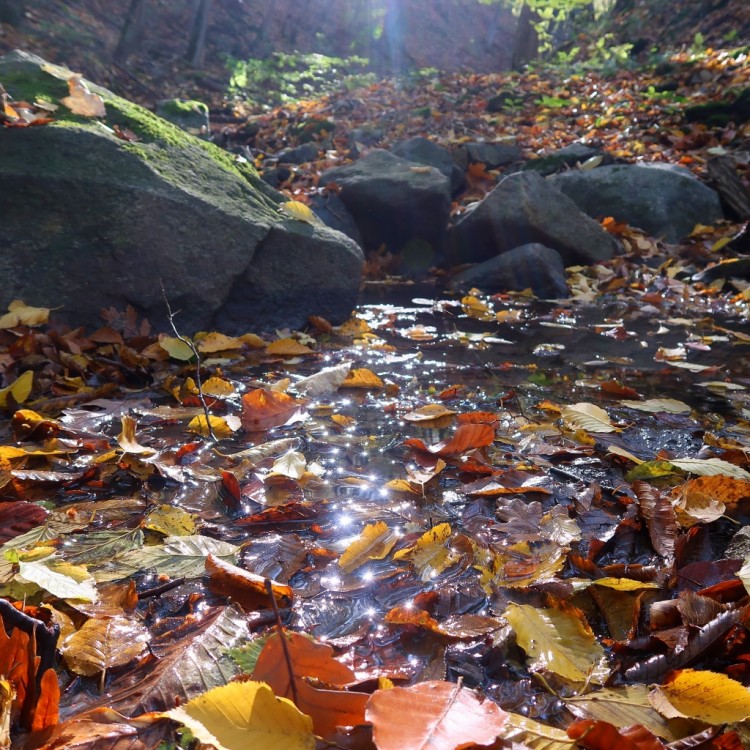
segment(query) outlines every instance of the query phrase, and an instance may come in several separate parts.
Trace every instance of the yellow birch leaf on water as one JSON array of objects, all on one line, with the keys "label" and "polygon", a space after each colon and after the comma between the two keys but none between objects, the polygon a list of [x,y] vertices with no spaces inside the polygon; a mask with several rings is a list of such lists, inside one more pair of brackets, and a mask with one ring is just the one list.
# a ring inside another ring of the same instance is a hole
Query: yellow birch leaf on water
[{"label": "yellow birch leaf on water", "polygon": [[359,535],[358,539],[349,545],[339,559],[338,564],[345,574],[349,574],[370,560],[381,560],[390,552],[396,541],[396,535],[384,521],[366,525]]},{"label": "yellow birch leaf on water", "polygon": [[198,517],[176,506],[163,504],[149,511],[142,524],[146,528],[168,536],[189,536],[196,533]]},{"label": "yellow birch leaf on water", "polygon": [[240,424],[238,419],[229,417],[225,418],[213,415],[209,415],[209,420],[207,424],[205,415],[201,414],[194,417],[187,425],[187,430],[192,433],[207,437],[209,436],[208,424],[210,424],[214,434],[217,439],[225,439],[231,437],[236,430],[239,429]]},{"label": "yellow birch leaf on water", "polygon": [[156,451],[150,448],[140,445],[136,439],[135,435],[136,427],[136,420],[128,415],[123,415],[121,419],[122,429],[117,439],[119,446],[125,453],[136,454],[154,454]]},{"label": "yellow birch leaf on water", "polygon": [[510,712],[506,724],[501,733],[501,738],[506,741],[520,744],[524,748],[531,750],[574,750],[578,745],[568,737],[567,733],[563,730],[548,726],[528,717]]},{"label": "yellow birch leaf on water", "polygon": [[574,612],[550,608],[541,609],[528,605],[510,604],[503,615],[515,632],[518,645],[525,651],[529,659],[529,667],[533,670],[547,670],[573,681],[601,683],[607,677],[608,671],[603,664],[604,652],[584,618]]},{"label": "yellow birch leaf on water", "polygon": [[9,312],[0,317],[0,329],[12,328],[20,325],[24,325],[32,327],[46,323],[48,321],[50,309],[27,306],[22,300],[14,300],[8,306]]},{"label": "yellow birch leaf on water", "polygon": [[341,386],[343,388],[383,388],[384,384],[380,377],[367,368],[357,368],[349,371]]},{"label": "yellow birch leaf on water", "polygon": [[448,523],[442,523],[425,532],[412,547],[399,551],[393,556],[393,560],[409,559],[421,577],[424,582],[436,577],[456,560],[456,555],[448,548],[447,543],[452,533],[452,529]]},{"label": "yellow birch leaf on water", "polygon": [[74,75],[68,80],[68,84],[70,95],[61,99],[61,103],[67,107],[72,113],[83,116],[90,117],[106,117],[106,111],[103,98],[98,94],[92,93],[89,89],[86,83],[80,75]]},{"label": "yellow birch leaf on water", "polygon": [[171,337],[164,334],[159,334],[159,346],[166,351],[171,358],[181,361],[190,361],[195,355],[187,339],[183,340],[176,337]]},{"label": "yellow birch leaf on water", "polygon": [[295,356],[313,353],[313,350],[293,338],[282,338],[271,343],[266,346],[266,353],[279,356]]},{"label": "yellow birch leaf on water", "polygon": [[713,725],[728,724],[743,721],[750,716],[750,690],[739,682],[722,673],[700,670],[684,669],[671,672],[661,686],[657,686],[650,694],[649,699],[654,708],[667,718],[678,718],[683,717],[706,722]]},{"label": "yellow birch leaf on water", "polygon": [[28,370],[23,373],[10,385],[0,390],[0,407],[5,407],[7,404],[8,395],[11,395],[17,404],[24,403],[30,394],[33,384],[33,371]]},{"label": "yellow birch leaf on water", "polygon": [[200,338],[196,343],[196,347],[198,351],[205,354],[231,350],[241,349],[244,345],[244,341],[240,338],[230,337],[218,332],[210,332]]},{"label": "yellow birch leaf on water", "polygon": [[672,741],[679,739],[670,728],[669,724],[649,703],[649,688],[645,685],[630,685],[591,692],[563,699],[566,706],[577,718],[590,718],[600,721],[605,721],[619,728],[623,728],[638,724],[644,726],[654,734]]},{"label": "yellow birch leaf on water", "polygon": [[279,205],[279,211],[286,216],[293,219],[315,225],[317,221],[315,214],[307,205],[299,201],[288,201]]},{"label": "yellow birch leaf on water", "polygon": [[653,413],[657,413],[661,412],[674,414],[687,413],[691,412],[691,407],[687,404],[681,401],[674,399],[665,398],[661,399],[648,399],[643,401],[627,400],[620,400],[620,404],[628,408],[641,411]]},{"label": "yellow birch leaf on water", "polygon": [[67,665],[75,673],[86,676],[94,676],[115,667],[125,665],[140,656],[146,648],[150,636],[146,628],[139,623],[126,617],[113,617],[104,619],[91,619],[85,622],[81,629],[69,636],[62,645],[61,650]]},{"label": "yellow birch leaf on water", "polygon": [[561,411],[561,415],[565,423],[570,427],[574,429],[582,429],[588,432],[601,433],[609,433],[618,431],[618,429],[612,424],[608,414],[605,410],[593,404],[584,402],[580,402],[569,406],[562,407]]},{"label": "yellow birch leaf on water", "polygon": [[214,376],[202,383],[202,388],[204,396],[210,396],[216,398],[225,398],[235,394],[235,387],[228,381],[217,376]]},{"label": "yellow birch leaf on water", "polygon": [[315,742],[311,717],[300,712],[290,700],[276,697],[269,686],[262,682],[234,682],[210,690],[180,706],[162,714],[188,727],[193,735],[202,743],[214,746],[218,750],[245,750],[252,747],[280,750],[313,750]]},{"label": "yellow birch leaf on water", "polygon": [[408,413],[403,416],[403,420],[414,422],[425,422],[440,419],[440,418],[453,416],[457,413],[441,404],[427,404]]}]

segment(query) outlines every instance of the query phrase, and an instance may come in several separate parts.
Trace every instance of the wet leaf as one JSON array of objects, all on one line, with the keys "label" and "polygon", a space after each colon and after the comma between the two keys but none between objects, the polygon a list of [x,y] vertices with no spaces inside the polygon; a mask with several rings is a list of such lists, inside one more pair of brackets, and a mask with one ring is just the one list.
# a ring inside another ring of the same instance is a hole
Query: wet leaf
[{"label": "wet leaf", "polygon": [[123,415],[121,419],[122,421],[122,428],[117,440],[120,447],[124,452],[136,455],[151,455],[157,452],[152,449],[141,445],[137,440],[135,435],[137,423],[135,419],[127,415]]},{"label": "wet leaf", "polygon": [[336,391],[342,384],[346,378],[350,370],[351,362],[345,361],[336,366],[325,368],[314,374],[296,381],[292,386],[293,390],[301,395],[314,398]]},{"label": "wet leaf", "polygon": [[592,681],[601,682],[607,675],[608,671],[603,663],[604,651],[597,641],[590,627],[581,614],[549,608],[540,609],[527,605],[510,604],[503,615],[514,629],[519,646],[526,652],[530,660],[529,667],[534,670],[549,670],[567,679],[578,682]]},{"label": "wet leaf", "polygon": [[192,433],[207,437],[210,435],[208,424],[211,426],[214,436],[218,439],[226,439],[232,436],[236,430],[240,428],[240,420],[236,417],[231,417],[225,418],[213,415],[209,415],[209,420],[207,424],[205,415],[201,414],[194,417],[187,425],[187,430]]},{"label": "wet leaf", "polygon": [[315,225],[319,222],[312,210],[305,204],[299,201],[287,201],[279,205],[279,211],[286,216],[295,220]]},{"label": "wet leaf", "polygon": [[716,725],[740,722],[750,717],[750,690],[739,682],[721,673],[710,671],[684,669],[671,672],[663,683],[652,691],[650,698],[653,707],[667,718],[685,717],[702,721]]},{"label": "wet leaf", "polygon": [[406,688],[396,688],[378,691],[368,700],[366,718],[373,726],[373,738],[379,750],[401,750],[408,747],[429,747],[435,750],[454,750],[469,744],[489,745],[502,733],[508,715],[495,704],[459,684],[437,681],[428,681]]},{"label": "wet leaf", "polygon": [[590,403],[580,402],[569,406],[562,407],[561,411],[561,415],[566,424],[573,429],[582,429],[588,432],[601,433],[609,433],[619,431],[612,423],[606,411],[600,407]]},{"label": "wet leaf", "polygon": [[271,343],[266,346],[266,352],[271,355],[285,357],[294,357],[313,353],[312,349],[293,338],[282,338]]},{"label": "wet leaf", "polygon": [[292,419],[301,418],[304,413],[304,403],[284,393],[259,388],[249,392],[242,397],[242,427],[247,431],[262,431],[288,423]]},{"label": "wet leaf", "polygon": [[97,600],[97,592],[92,579],[79,581],[70,576],[52,569],[43,561],[37,562],[18,562],[19,570],[18,577],[24,581],[35,584],[54,596],[64,599],[78,599],[91,602]]},{"label": "wet leaf", "polygon": [[338,563],[343,572],[348,575],[359,568],[370,560],[380,560],[386,557],[396,543],[396,535],[383,520],[373,524],[366,525],[360,533],[358,539],[351,543],[340,557]]},{"label": "wet leaf", "polygon": [[205,396],[223,399],[232,396],[236,392],[234,386],[228,381],[220,377],[214,376],[203,382],[202,389]]},{"label": "wet leaf", "polygon": [[197,336],[196,347],[201,354],[208,354],[225,351],[240,349],[244,346],[245,342],[240,338],[227,336],[221,333],[215,332],[210,332],[198,339]]},{"label": "wet leaf", "polygon": [[294,479],[299,479],[305,474],[307,463],[305,456],[301,453],[296,451],[291,451],[276,459],[268,476],[278,475],[288,477]]},{"label": "wet leaf", "polygon": [[442,523],[424,533],[413,546],[399,551],[393,556],[394,560],[409,559],[424,582],[435,578],[456,560],[456,554],[447,546],[453,531],[448,523]]},{"label": "wet leaf", "polygon": [[[272,606],[266,587],[266,578],[247,571],[231,563],[217,558],[210,554],[206,558],[206,571],[209,575],[208,585],[210,590],[219,595],[232,600],[248,611]],[[293,593],[290,587],[275,581],[270,581],[274,599],[279,607],[291,607],[293,598]]]},{"label": "wet leaf", "polygon": [[[40,683],[40,693],[34,710],[31,728],[32,732],[42,731],[53,727],[59,723],[59,716],[60,687],[56,671],[52,668],[47,668],[42,676]],[[0,707],[3,702],[0,698]]]},{"label": "wet leaf", "polygon": [[674,399],[662,398],[664,399],[650,399],[643,401],[621,400],[620,404],[629,408],[644,412],[657,413],[661,412],[675,414],[690,413],[691,407],[687,404],[681,401]]},{"label": "wet leaf", "polygon": [[444,417],[450,417],[456,414],[456,412],[447,408],[441,404],[429,404],[418,408],[413,411],[404,414],[403,419],[407,421],[418,423],[423,422],[428,422],[440,419]]},{"label": "wet leaf", "polygon": [[613,747],[622,750],[663,750],[667,747],[655,736],[643,727],[637,726],[622,730],[605,721],[580,720],[570,725],[567,732],[569,737],[576,740],[578,745],[589,750],[608,750]]},{"label": "wet leaf", "polygon": [[176,506],[163,504],[150,510],[144,519],[143,524],[145,528],[158,532],[166,536],[189,536],[195,534],[198,527],[198,517]]},{"label": "wet leaf", "polygon": [[145,650],[150,636],[145,628],[135,621],[122,617],[113,617],[104,619],[90,619],[76,632],[67,638],[60,648],[67,665],[72,671],[85,676],[95,676],[112,668],[124,665],[139,657]]},{"label": "wet leaf", "polygon": [[520,743],[524,747],[534,750],[572,750],[577,746],[568,736],[565,731],[545,725],[531,718],[515,713],[508,713],[507,722],[501,734],[502,738],[507,741]]},{"label": "wet leaf", "polygon": [[159,336],[159,346],[166,351],[172,359],[180,361],[189,361],[194,358],[195,354],[192,348],[185,338],[171,337],[163,334]]},{"label": "wet leaf", "polygon": [[232,683],[215,688],[179,707],[162,714],[188,727],[193,735],[201,742],[212,746],[219,750],[246,750],[249,746],[272,747],[278,750],[313,750],[315,743],[311,718],[297,709],[291,701],[275,696],[267,684],[259,682]]},{"label": "wet leaf", "polygon": [[670,459],[670,463],[682,471],[701,476],[713,476],[722,475],[745,481],[750,481],[750,473],[738,466],[718,458],[703,459],[699,459],[681,458],[683,459]]},{"label": "wet leaf", "polygon": [[385,387],[382,379],[370,370],[366,368],[351,369],[342,383],[340,387],[347,388],[380,389]]}]

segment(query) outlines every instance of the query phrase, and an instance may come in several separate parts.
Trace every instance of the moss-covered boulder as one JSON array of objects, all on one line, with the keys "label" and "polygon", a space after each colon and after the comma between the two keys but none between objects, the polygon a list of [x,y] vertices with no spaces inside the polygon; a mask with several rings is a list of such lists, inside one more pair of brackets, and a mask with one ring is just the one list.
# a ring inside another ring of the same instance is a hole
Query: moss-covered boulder
[{"label": "moss-covered boulder", "polygon": [[255,331],[281,325],[299,326],[313,313],[341,323],[355,305],[363,264],[362,250],[349,238],[320,224],[310,224],[285,217],[277,210],[284,198],[262,182],[252,167],[213,145],[192,137],[152,113],[86,81],[90,91],[103,97],[106,116],[92,117],[76,115],[60,101],[68,95],[71,72],[19,51],[0,58],[0,82],[16,101],[44,101],[57,105],[53,122],[36,127],[0,127],[0,276],[0,308],[17,297],[30,304],[62,308],[56,313],[72,324],[98,325],[100,309],[111,306],[121,310],[129,303],[159,326],[167,322],[162,284],[183,332],[220,327],[227,332]]}]

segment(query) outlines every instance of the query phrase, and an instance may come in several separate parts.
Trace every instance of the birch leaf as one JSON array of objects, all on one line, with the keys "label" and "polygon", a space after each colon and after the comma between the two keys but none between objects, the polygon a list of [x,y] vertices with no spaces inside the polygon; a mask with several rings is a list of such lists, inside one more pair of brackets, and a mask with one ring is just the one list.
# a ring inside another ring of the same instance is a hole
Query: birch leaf
[{"label": "birch leaf", "polygon": [[42,561],[37,562],[18,562],[19,569],[18,577],[24,581],[33,583],[56,597],[63,599],[78,599],[91,602],[96,601],[97,593],[93,579],[78,581],[72,577],[55,571]]}]

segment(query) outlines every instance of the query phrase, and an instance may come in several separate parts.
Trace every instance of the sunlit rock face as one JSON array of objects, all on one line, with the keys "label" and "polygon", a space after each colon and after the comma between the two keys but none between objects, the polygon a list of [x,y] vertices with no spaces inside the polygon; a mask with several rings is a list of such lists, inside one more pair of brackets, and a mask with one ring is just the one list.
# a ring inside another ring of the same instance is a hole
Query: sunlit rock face
[{"label": "sunlit rock face", "polygon": [[[283,197],[262,182],[254,170],[213,145],[190,136],[168,122],[94,84],[89,84],[90,95],[100,97],[106,114],[95,117],[76,115],[64,104],[72,71],[48,64],[40,58],[18,52],[0,58],[0,80],[17,101],[41,98],[59,105],[53,121],[33,127],[6,128],[0,138],[0,183],[10,189],[0,189],[0,245],[7,250],[0,259],[3,282],[0,303],[4,307],[16,297],[40,306],[60,307],[58,317],[73,324],[100,325],[102,308],[132,306],[157,326],[167,323],[166,295],[179,316],[178,323],[185,333],[217,326],[230,334],[304,324],[313,313],[339,323],[348,317],[356,302],[365,256],[352,239],[319,223],[310,224],[278,213]],[[118,137],[114,127],[127,129],[128,138]]]}]

